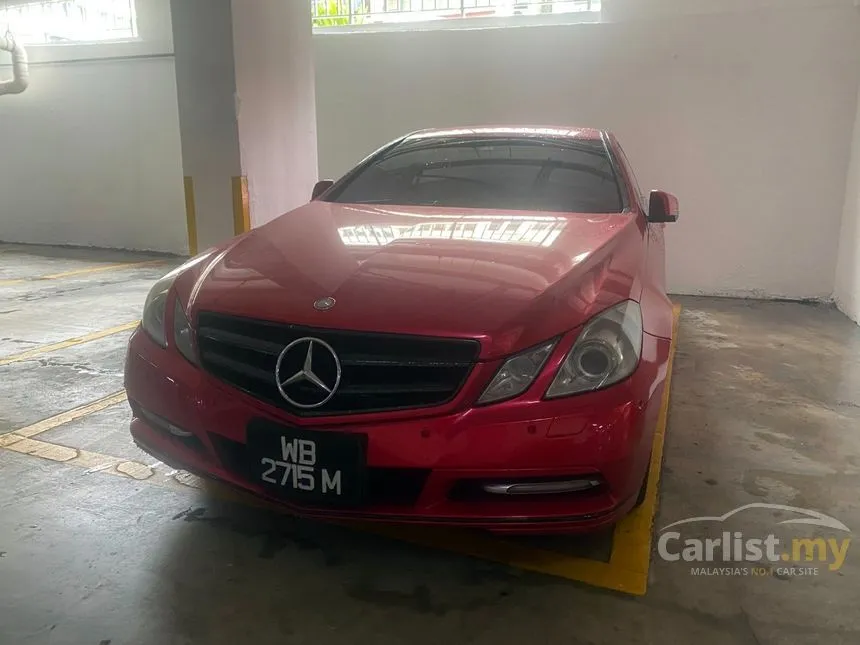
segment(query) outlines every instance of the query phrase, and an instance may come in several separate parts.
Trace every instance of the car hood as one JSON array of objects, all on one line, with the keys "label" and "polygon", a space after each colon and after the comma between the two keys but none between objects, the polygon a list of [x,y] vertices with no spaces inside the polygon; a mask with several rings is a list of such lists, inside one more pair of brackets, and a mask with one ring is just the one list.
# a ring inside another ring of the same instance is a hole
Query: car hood
[{"label": "car hood", "polygon": [[[572,329],[602,309],[628,298],[638,299],[640,288],[638,276],[642,261],[643,228],[633,214],[563,214],[514,211],[351,205],[314,201],[248,233],[210,254],[184,283],[188,312],[213,311],[304,326],[479,339],[485,360],[515,352]],[[313,303],[329,296],[337,303],[328,311],[316,311]]]}]

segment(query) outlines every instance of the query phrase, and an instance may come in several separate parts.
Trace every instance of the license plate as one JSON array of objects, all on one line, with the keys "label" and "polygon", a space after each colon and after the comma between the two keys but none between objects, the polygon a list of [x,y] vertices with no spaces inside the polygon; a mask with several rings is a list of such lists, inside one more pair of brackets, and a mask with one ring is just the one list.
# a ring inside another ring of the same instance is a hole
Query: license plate
[{"label": "license plate", "polygon": [[364,497],[366,463],[365,459],[366,435],[315,431],[287,427],[261,419],[252,421],[248,426],[247,449],[251,477],[274,493],[299,503],[353,506],[359,504]]}]

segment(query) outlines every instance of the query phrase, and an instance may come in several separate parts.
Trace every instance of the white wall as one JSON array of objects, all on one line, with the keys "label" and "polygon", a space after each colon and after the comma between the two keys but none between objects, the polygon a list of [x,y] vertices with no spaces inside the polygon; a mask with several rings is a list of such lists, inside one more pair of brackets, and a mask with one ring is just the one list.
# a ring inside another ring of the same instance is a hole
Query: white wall
[{"label": "white wall", "polygon": [[[860,15],[849,0],[789,0],[776,6],[769,0],[758,0],[754,11],[731,5],[728,13],[588,24],[503,29],[329,34],[315,35],[317,102],[321,176],[336,176],[384,142],[414,128],[485,123],[523,123],[588,125],[615,129],[637,170],[643,188],[659,187],[677,192],[682,204],[682,219],[668,233],[670,288],[677,293],[830,298],[860,72]],[[676,3],[680,0],[659,0],[664,7]]]},{"label": "white wall", "polygon": [[840,236],[834,297],[839,308],[860,324],[860,104],[858,104],[858,111],[853,134],[851,161],[849,167],[844,210]]},{"label": "white wall", "polygon": [[[3,155],[0,162],[0,241],[69,244],[184,252],[187,246],[177,105],[168,0],[137,0],[140,40],[128,43],[95,45],[30,47],[31,86],[23,95],[0,97]],[[3,64],[0,75],[9,76],[10,68]]]}]

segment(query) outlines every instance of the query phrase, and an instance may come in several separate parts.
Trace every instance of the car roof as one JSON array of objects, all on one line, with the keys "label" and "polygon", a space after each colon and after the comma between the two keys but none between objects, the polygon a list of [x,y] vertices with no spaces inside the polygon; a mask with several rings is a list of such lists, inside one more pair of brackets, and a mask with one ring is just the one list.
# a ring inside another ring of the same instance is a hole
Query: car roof
[{"label": "car roof", "polygon": [[470,126],[458,128],[442,128],[426,129],[413,132],[407,135],[403,141],[427,138],[446,137],[457,137],[470,138],[475,136],[526,137],[553,137],[583,140],[601,140],[604,133],[602,130],[591,128],[580,128],[557,126]]}]

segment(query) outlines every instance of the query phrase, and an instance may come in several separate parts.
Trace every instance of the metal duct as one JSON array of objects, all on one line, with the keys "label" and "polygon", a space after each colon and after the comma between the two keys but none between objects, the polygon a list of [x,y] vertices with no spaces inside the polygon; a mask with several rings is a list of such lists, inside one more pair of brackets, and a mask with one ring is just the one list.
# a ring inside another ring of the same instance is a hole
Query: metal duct
[{"label": "metal duct", "polygon": [[23,46],[16,42],[11,32],[7,32],[5,36],[0,37],[0,50],[10,52],[12,58],[13,76],[12,80],[4,81],[0,82],[0,96],[7,94],[18,94],[23,92],[29,85],[29,74],[27,54]]}]

